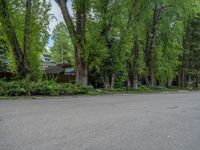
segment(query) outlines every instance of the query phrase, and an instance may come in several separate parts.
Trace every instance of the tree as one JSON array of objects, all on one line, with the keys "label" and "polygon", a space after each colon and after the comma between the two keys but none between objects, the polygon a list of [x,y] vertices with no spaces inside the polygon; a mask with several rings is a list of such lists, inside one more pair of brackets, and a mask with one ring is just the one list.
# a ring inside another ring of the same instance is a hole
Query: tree
[{"label": "tree", "polygon": [[74,19],[75,21],[74,22],[69,13],[69,11],[66,5],[67,4],[67,0],[55,0],[59,6],[61,10],[71,38],[73,44],[75,49],[75,53],[76,73],[76,83],[82,85],[87,85],[88,83],[88,65],[86,64],[84,59],[83,56],[85,49],[85,44],[86,26],[86,16],[88,8],[89,0],[77,0],[73,1],[74,7],[74,12],[75,16]]},{"label": "tree", "polygon": [[60,22],[55,28],[53,32],[53,34],[52,39],[54,40],[54,44],[52,48],[51,47],[51,52],[54,59],[57,63],[65,63],[74,64],[74,48],[71,41],[69,34],[67,31],[67,27],[66,26],[63,22]]},{"label": "tree", "polygon": [[2,27],[0,23],[0,72],[3,71],[7,71],[8,69],[8,58],[7,60],[8,56],[8,53],[7,53],[9,50],[8,43],[6,42],[6,38],[2,31]]},{"label": "tree", "polygon": [[9,2],[5,0],[1,0],[0,5],[0,18],[4,29],[7,34],[7,36],[13,48],[13,50],[18,68],[18,72],[23,76],[26,76],[29,71],[28,61],[27,56],[28,50],[29,52],[30,38],[29,40],[30,34],[30,26],[32,2],[31,0],[27,0],[26,3],[26,10],[25,21],[24,40],[24,48],[23,52],[21,46],[20,48],[19,40],[18,40],[14,26],[12,24],[9,9]]},{"label": "tree", "polygon": [[2,24],[4,31],[11,46],[13,50],[14,58],[17,67],[17,71],[21,77],[25,77],[30,73],[33,78],[37,78],[36,76],[38,75],[40,64],[39,56],[39,52],[43,51],[48,39],[48,28],[50,17],[49,12],[51,7],[49,3],[45,1],[27,0],[26,1],[22,0],[18,1],[14,0],[5,1],[7,0],[0,0],[0,20]]},{"label": "tree", "polygon": [[190,86],[198,86],[199,81],[200,77],[200,71],[199,73],[200,67],[200,46],[199,48],[200,41],[199,43],[200,35],[200,16],[198,13],[198,15],[190,19],[188,22],[185,34],[184,43],[184,52],[182,56],[182,60],[181,69],[179,76],[179,86],[181,86],[183,87],[187,85]]}]

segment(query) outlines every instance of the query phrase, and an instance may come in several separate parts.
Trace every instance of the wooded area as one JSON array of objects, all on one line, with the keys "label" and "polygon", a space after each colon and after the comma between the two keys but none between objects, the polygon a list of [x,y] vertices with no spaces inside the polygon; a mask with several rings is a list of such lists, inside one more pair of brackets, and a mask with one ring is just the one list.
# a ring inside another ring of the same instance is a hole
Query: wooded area
[{"label": "wooded area", "polygon": [[[49,52],[57,63],[68,63],[75,66],[76,74],[76,84],[85,86],[91,85],[97,88],[105,88],[110,89],[128,86],[133,89],[137,89],[139,85],[145,85],[152,88],[159,86],[166,87],[176,86],[185,87],[191,86],[198,87],[200,83],[200,0],[135,0],[72,0],[72,8],[73,12],[71,15],[67,2],[70,0],[55,0],[61,10],[64,20],[57,25],[51,35],[49,31],[49,24],[54,18],[54,14],[50,13],[52,5],[50,1],[46,0],[0,0],[0,70],[8,70],[17,74],[17,77],[22,79],[29,76],[31,80],[36,81],[43,78],[40,55]],[[54,40],[54,44],[49,51],[45,48],[50,37]]]}]

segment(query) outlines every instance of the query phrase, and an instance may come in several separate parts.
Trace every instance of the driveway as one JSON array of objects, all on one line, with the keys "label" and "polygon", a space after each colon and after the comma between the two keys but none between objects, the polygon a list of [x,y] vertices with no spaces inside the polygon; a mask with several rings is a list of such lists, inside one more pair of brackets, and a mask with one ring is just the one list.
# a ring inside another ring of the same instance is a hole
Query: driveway
[{"label": "driveway", "polygon": [[115,95],[83,97],[60,97],[40,98],[36,100],[10,100],[0,101],[0,150],[200,150],[200,92],[189,92],[187,93],[155,94],[128,95]]}]

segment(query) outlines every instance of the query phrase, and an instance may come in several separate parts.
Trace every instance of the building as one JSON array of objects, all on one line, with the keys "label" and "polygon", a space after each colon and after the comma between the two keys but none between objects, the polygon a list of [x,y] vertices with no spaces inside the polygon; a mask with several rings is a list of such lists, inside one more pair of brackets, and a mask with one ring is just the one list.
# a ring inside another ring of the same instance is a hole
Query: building
[{"label": "building", "polygon": [[44,70],[49,67],[52,67],[58,65],[56,63],[51,56],[52,55],[44,54],[42,55],[41,56],[41,60],[42,70]]},{"label": "building", "polygon": [[73,82],[75,81],[75,70],[73,66],[68,64],[59,64],[55,66],[50,66],[46,68],[45,69],[45,74],[47,75],[48,79],[56,79],[57,81],[62,83]]}]

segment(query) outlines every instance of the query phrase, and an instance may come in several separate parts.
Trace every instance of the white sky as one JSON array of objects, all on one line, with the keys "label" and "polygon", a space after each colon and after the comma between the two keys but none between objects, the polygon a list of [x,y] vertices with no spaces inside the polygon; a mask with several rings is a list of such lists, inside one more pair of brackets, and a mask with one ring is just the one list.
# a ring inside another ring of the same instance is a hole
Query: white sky
[{"label": "white sky", "polygon": [[[50,34],[52,32],[55,27],[59,22],[64,21],[63,18],[61,11],[59,7],[55,1],[56,0],[49,0],[52,4],[52,8],[50,13],[55,15],[56,19],[53,19],[51,22],[49,28],[50,26]],[[72,14],[72,8],[71,4],[72,6],[71,0],[68,0],[68,3],[67,3],[69,10],[70,14]]]}]

